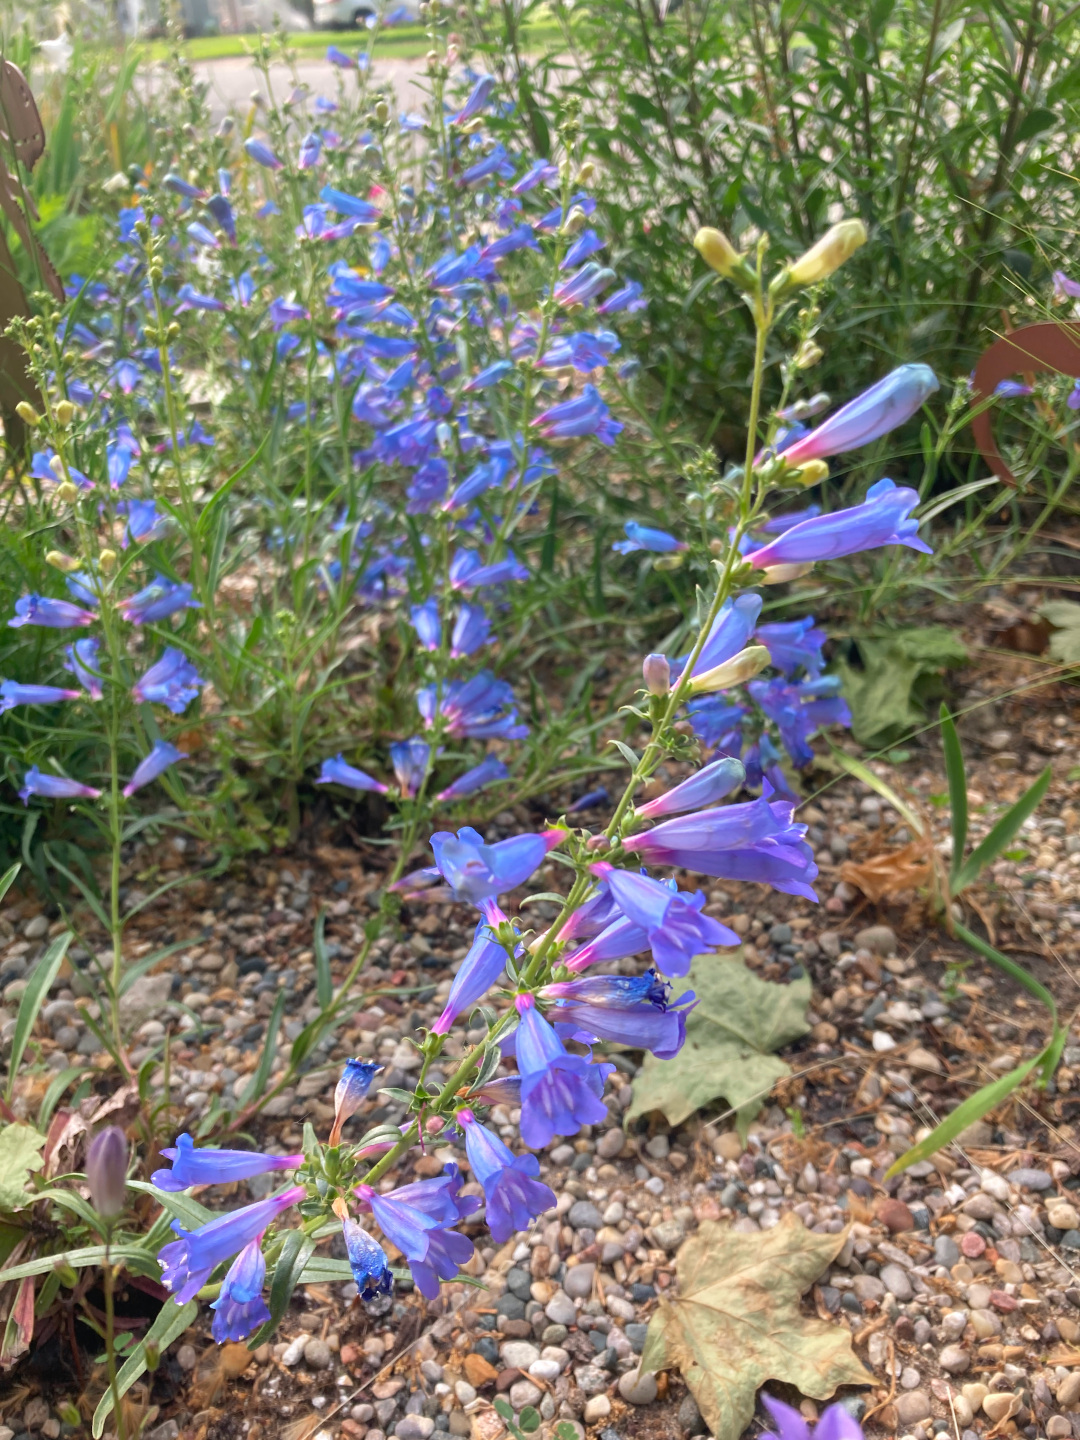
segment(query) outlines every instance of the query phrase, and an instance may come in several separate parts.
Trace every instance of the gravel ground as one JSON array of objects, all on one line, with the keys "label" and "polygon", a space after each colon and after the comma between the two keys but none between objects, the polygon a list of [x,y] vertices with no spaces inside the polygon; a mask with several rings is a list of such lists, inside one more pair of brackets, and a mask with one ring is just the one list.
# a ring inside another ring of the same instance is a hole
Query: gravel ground
[{"label": "gravel ground", "polygon": [[[496,1250],[478,1217],[463,1227],[478,1243],[473,1270],[487,1288],[449,1284],[434,1305],[403,1293],[373,1311],[352,1303],[353,1287],[309,1287],[298,1295],[275,1342],[256,1351],[211,1345],[206,1322],[166,1356],[155,1380],[155,1440],[306,1440],[428,1440],[436,1432],[496,1440],[503,1428],[490,1403],[495,1393],[604,1440],[699,1434],[704,1426],[678,1375],[638,1376],[638,1358],[658,1296],[672,1289],[678,1246],[702,1219],[763,1231],[792,1211],[814,1231],[849,1232],[843,1249],[804,1307],[845,1327],[881,1386],[846,1398],[871,1435],[1080,1438],[1080,1171],[1076,1126],[1080,1036],[1074,1028],[1055,1085],[966,1132],[950,1149],[886,1184],[889,1163],[963,1096],[1037,1050],[1047,1027],[1037,1004],[927,924],[924,904],[909,890],[870,906],[843,870],[911,841],[898,815],[855,781],[820,775],[825,788],[801,811],[821,866],[821,906],[735,884],[709,887],[709,910],[745,936],[745,960],[761,976],[782,981],[808,971],[815,983],[810,1035],[782,1053],[794,1069],[742,1142],[718,1109],[670,1130],[658,1115],[623,1126],[640,1055],[619,1053],[607,1098],[609,1120],[541,1154],[541,1174],[560,1198],[529,1235]],[[194,942],[135,984],[125,1000],[140,1063],[170,1030],[174,1128],[195,1127],[219,1098],[240,1095],[258,1061],[273,1000],[283,986],[289,995],[282,1045],[316,1012],[311,927],[322,906],[335,974],[350,963],[380,887],[377,849],[317,842],[175,892],[134,927],[130,958],[189,935]],[[1075,1013],[1080,890],[1080,784],[1073,769],[1080,727],[1071,692],[1048,686],[1016,701],[989,703],[962,727],[970,760],[974,839],[1047,762],[1055,774],[1045,805],[973,899],[996,941],[1054,990],[1065,1017]],[[304,1119],[326,1129],[341,1058],[355,1053],[382,1060],[384,1085],[403,1086],[417,1063],[405,1037],[437,1015],[471,934],[474,914],[463,906],[410,907],[399,935],[378,941],[356,1012],[299,1079],[246,1128],[264,1149],[298,1149]],[[38,1027],[45,1071],[105,1064],[87,1024],[86,952],[74,951],[75,969],[60,977]],[[25,899],[0,915],[0,1041],[8,1042],[26,971],[58,925]],[[73,1390],[57,1371],[29,1374],[13,1402],[0,1401],[0,1440],[60,1434],[62,1406]],[[943,849],[947,830],[940,756],[933,742],[880,772],[919,801]],[[199,859],[180,840],[133,857],[128,899]],[[966,674],[968,705],[1025,677],[1026,660]],[[352,1125],[397,1119],[401,1110],[374,1095]],[[488,828],[492,838],[543,818],[520,807]],[[16,1104],[34,1114],[49,1074],[28,1081]],[[261,1191],[252,1183],[200,1198],[231,1206]],[[445,1154],[417,1157],[412,1176],[437,1173]],[[496,1107],[492,1121],[510,1141],[516,1115]],[[443,1053],[452,1061],[469,1037],[456,1036]],[[551,796],[542,811],[556,814],[569,797]]]}]

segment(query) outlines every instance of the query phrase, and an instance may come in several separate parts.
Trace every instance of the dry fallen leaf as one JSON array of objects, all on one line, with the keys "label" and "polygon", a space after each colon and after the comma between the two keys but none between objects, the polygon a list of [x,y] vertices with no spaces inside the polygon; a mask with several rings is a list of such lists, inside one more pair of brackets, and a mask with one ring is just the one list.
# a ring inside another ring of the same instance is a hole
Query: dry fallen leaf
[{"label": "dry fallen leaf", "polygon": [[759,1233],[736,1232],[721,1223],[705,1222],[682,1246],[677,1257],[678,1297],[661,1303],[649,1326],[641,1363],[642,1372],[678,1367],[716,1440],[737,1440],[751,1420],[757,1389],[768,1379],[784,1381],[815,1400],[828,1399],[841,1384],[872,1385],[877,1382],[856,1357],[846,1328],[803,1315],[799,1298],[821,1276],[843,1246],[847,1234],[821,1235],[808,1231],[797,1217],[788,1213],[774,1229]]},{"label": "dry fallen leaf", "polygon": [[916,839],[898,850],[885,852],[861,863],[848,861],[841,866],[840,875],[842,880],[857,887],[873,904],[886,897],[917,888],[928,883],[931,875],[931,866],[926,839]]}]

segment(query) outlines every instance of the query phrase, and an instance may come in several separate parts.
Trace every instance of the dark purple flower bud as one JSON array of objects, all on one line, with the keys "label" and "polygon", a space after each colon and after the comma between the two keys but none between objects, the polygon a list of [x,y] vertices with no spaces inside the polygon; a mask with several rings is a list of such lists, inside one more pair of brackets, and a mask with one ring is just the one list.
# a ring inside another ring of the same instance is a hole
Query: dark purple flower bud
[{"label": "dark purple flower bud", "polygon": [[118,1126],[109,1126],[96,1135],[89,1145],[86,1161],[86,1173],[94,1208],[102,1217],[113,1218],[123,1210],[126,1187],[128,1156],[128,1144],[124,1133]]}]

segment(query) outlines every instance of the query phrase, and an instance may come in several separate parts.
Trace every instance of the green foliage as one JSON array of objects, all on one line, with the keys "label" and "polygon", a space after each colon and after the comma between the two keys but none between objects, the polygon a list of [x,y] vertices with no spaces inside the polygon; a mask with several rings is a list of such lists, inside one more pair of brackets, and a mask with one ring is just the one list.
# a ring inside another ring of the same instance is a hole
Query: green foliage
[{"label": "green foliage", "polygon": [[852,659],[838,659],[833,667],[842,679],[843,691],[852,713],[854,735],[862,745],[875,750],[895,743],[926,722],[925,705],[942,695],[942,670],[964,663],[968,653],[958,634],[943,626],[930,625],[901,630],[878,629],[854,639]]},{"label": "green foliage", "polygon": [[0,1210],[17,1211],[25,1205],[30,1197],[27,1184],[30,1173],[41,1169],[44,1162],[40,1153],[45,1143],[45,1136],[31,1126],[19,1123],[9,1123],[0,1128]]},{"label": "green foliage", "polygon": [[1048,650],[1051,659],[1063,665],[1080,664],[1080,604],[1067,600],[1056,600],[1044,603],[1038,612],[1054,629],[1050,637]]}]

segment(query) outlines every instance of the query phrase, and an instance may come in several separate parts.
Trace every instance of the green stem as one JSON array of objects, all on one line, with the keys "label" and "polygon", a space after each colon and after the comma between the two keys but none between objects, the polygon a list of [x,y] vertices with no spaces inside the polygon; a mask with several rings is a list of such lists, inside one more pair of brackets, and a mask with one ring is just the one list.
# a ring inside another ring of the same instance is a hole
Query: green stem
[{"label": "green stem", "polygon": [[103,1284],[105,1300],[106,1329],[105,1338],[106,1359],[110,1390],[113,1404],[113,1412],[118,1440],[126,1440],[126,1425],[118,1385],[115,1346],[114,1283],[114,1276],[110,1257],[111,1225],[105,1240],[105,1261],[103,1271]]}]

